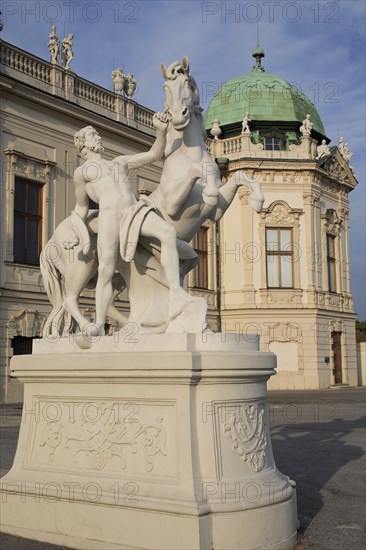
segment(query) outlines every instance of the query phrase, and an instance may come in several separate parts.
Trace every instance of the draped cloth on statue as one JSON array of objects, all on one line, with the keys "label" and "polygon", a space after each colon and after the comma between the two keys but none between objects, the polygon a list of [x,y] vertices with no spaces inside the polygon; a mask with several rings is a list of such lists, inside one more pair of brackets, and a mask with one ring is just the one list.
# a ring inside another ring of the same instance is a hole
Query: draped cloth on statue
[{"label": "draped cloth on statue", "polygon": [[120,225],[120,253],[123,260],[130,263],[134,258],[140,234],[142,224],[146,216],[154,207],[145,196],[138,201],[138,202],[128,209],[122,218]]}]

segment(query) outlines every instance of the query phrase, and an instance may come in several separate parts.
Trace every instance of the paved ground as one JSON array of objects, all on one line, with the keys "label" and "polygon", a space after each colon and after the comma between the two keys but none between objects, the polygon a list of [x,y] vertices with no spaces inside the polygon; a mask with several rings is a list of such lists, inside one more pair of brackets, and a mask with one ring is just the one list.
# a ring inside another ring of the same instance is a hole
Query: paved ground
[{"label": "paved ground", "polygon": [[[300,523],[299,537],[296,550],[363,550],[366,546],[366,466],[365,461],[366,439],[365,430],[366,408],[366,393],[364,389],[337,388],[316,392],[270,392],[269,397],[269,410],[274,456],[279,469],[296,481],[298,494],[298,511]],[[2,441],[0,459],[2,476],[10,469],[15,451],[22,407],[15,405],[3,408],[0,420]],[[47,550],[65,548],[4,535],[0,538],[2,550]]]}]

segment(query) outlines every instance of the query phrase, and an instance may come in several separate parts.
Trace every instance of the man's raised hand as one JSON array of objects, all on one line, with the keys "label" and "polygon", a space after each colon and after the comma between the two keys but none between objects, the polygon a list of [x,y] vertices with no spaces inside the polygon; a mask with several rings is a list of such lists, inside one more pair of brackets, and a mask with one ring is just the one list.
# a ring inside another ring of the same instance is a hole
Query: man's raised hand
[{"label": "man's raised hand", "polygon": [[165,113],[157,112],[153,115],[153,126],[158,130],[162,130],[167,128],[168,124],[168,117]]}]

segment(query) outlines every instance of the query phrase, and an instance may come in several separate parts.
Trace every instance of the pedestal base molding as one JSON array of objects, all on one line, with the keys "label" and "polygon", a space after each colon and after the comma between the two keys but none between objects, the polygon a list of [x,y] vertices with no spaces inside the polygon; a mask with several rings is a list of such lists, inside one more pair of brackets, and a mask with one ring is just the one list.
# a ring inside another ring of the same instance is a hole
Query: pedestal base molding
[{"label": "pedestal base molding", "polygon": [[258,352],[258,341],[238,335],[181,335],[160,336],[161,351],[146,337],[142,337],[131,352],[126,343],[119,343],[117,352],[109,337],[104,337],[96,350],[75,351],[74,345],[66,341],[56,345],[57,353],[51,354],[52,345],[42,342],[37,345],[35,355],[14,357],[11,364],[14,373],[25,385],[25,399],[17,452],[12,469],[2,480],[2,530],[8,533],[80,549],[113,549],[206,550],[292,549],[297,539],[296,492],[293,483],[276,469],[272,453],[266,413],[266,381],[274,373],[275,355]]}]

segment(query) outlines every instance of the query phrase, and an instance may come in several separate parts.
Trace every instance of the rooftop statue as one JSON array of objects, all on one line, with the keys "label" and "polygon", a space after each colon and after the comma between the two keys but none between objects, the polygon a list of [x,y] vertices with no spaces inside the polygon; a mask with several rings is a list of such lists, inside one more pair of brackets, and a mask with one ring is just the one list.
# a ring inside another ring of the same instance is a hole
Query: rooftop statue
[{"label": "rooftop statue", "polygon": [[304,135],[310,135],[312,130],[313,124],[310,119],[310,114],[307,114],[305,119],[303,120],[302,125],[300,128],[300,132]]},{"label": "rooftop statue", "polygon": [[212,129],[211,127],[210,134],[215,138],[213,139],[218,140],[220,135],[222,134],[222,130],[220,127],[220,123],[218,119],[214,119],[212,123]]},{"label": "rooftop statue", "polygon": [[125,82],[124,87],[125,93],[129,100],[130,99],[131,99],[135,92],[137,86],[137,82],[133,77],[133,75],[130,71],[125,77]]},{"label": "rooftop statue", "polygon": [[70,34],[62,40],[62,63],[65,69],[69,69],[70,64],[74,57],[73,51],[72,49],[74,34]]},{"label": "rooftop statue", "polygon": [[348,144],[349,143],[345,143],[343,137],[340,137],[339,142],[339,149],[343,157],[346,161],[348,164],[353,154],[349,149]]},{"label": "rooftop statue", "polygon": [[[185,293],[181,285],[185,275],[198,263],[197,255],[189,243],[205,220],[219,221],[231,203],[239,186],[246,185],[252,190],[247,202],[257,211],[261,210],[264,199],[259,185],[242,171],[236,173],[221,187],[218,165],[205,148],[206,133],[204,129],[197,84],[189,72],[189,63],[186,57],[180,62],[174,62],[168,67],[160,66],[164,78],[165,106],[163,114],[156,113],[153,120],[157,133],[156,141],[149,152],[128,156],[120,156],[111,161],[104,160],[102,156],[103,149],[100,136],[92,126],[85,127],[75,135],[75,144],[86,162],[75,171],[76,208],[72,215],[61,223],[41,254],[41,270],[48,296],[54,308],[45,325],[45,336],[62,334],[64,330],[75,331],[75,321],[81,331],[90,336],[103,334],[107,314],[124,324],[128,320],[114,308],[113,298],[127,286],[130,303],[129,321],[135,323],[141,332],[201,332],[205,327],[207,304],[203,298],[194,298]],[[160,159],[165,157],[160,183],[150,196],[137,199],[132,193],[130,179],[137,168]],[[78,298],[85,286],[96,287],[96,324],[91,325],[79,310]],[[88,198],[99,204],[99,212],[88,212]],[[67,324],[67,315],[71,315],[74,322]],[[68,257],[72,250],[74,262]]]},{"label": "rooftop statue", "polygon": [[247,112],[244,117],[243,120],[242,125],[242,129],[241,133],[243,134],[250,133],[249,123],[251,120],[249,116],[249,113]]},{"label": "rooftop statue", "polygon": [[323,139],[320,145],[317,146],[317,155],[316,160],[318,160],[330,154],[330,150],[327,144],[325,139]]},{"label": "rooftop statue", "polygon": [[56,26],[52,24],[51,31],[49,37],[48,48],[50,52],[51,58],[51,63],[56,65],[59,61],[60,40],[58,39],[56,31]]},{"label": "rooftop statue", "polygon": [[123,70],[120,68],[116,68],[118,69],[113,70],[111,75],[114,88],[115,92],[119,94],[124,90],[126,75],[124,75]]}]

